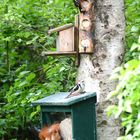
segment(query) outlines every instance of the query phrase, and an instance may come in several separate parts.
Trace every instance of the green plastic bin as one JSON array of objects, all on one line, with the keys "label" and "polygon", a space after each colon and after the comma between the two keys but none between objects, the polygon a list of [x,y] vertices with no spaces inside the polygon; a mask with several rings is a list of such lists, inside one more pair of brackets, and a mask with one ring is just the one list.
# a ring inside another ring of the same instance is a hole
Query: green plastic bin
[{"label": "green plastic bin", "polygon": [[54,94],[45,98],[33,102],[33,105],[40,105],[41,107],[41,122],[43,127],[46,124],[51,124],[53,123],[55,118],[53,117],[51,117],[51,113],[59,112],[60,114],[63,113],[67,113],[71,115],[72,123],[72,140],[97,140],[96,129],[96,93],[86,93],[76,96],[68,98],[65,98],[68,96],[69,92],[59,92],[61,93]]}]

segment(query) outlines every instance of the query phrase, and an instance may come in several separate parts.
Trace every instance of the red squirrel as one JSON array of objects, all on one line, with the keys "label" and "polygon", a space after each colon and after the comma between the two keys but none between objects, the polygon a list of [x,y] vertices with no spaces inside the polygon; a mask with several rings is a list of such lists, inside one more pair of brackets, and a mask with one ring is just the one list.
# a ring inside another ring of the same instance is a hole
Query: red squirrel
[{"label": "red squirrel", "polygon": [[60,131],[59,124],[57,123],[58,124],[54,124],[48,127],[46,126],[43,128],[41,130],[39,134],[39,136],[40,140],[61,140]]}]

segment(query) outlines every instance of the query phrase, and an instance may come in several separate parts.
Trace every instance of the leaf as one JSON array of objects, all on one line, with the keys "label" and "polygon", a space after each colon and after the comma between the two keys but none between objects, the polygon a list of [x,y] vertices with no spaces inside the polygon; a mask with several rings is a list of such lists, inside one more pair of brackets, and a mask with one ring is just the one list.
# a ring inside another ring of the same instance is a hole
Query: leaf
[{"label": "leaf", "polygon": [[20,39],[16,40],[20,43],[22,42],[22,39]]},{"label": "leaf", "polygon": [[40,106],[37,106],[36,109],[36,111],[31,113],[30,115],[30,119],[31,119],[40,112]]},{"label": "leaf", "polygon": [[107,109],[106,109],[108,117],[109,116],[116,114],[117,110],[118,112],[118,107],[114,105],[110,105],[110,107],[109,105]]},{"label": "leaf", "polygon": [[140,37],[139,35],[138,43],[140,44]]},{"label": "leaf", "polygon": [[0,126],[4,126],[6,122],[6,119],[0,119]]},{"label": "leaf", "polygon": [[134,32],[138,32],[139,28],[135,26],[132,26],[131,31]]},{"label": "leaf", "polygon": [[22,76],[26,75],[27,74],[31,72],[29,71],[22,71],[22,73],[21,71],[19,75]]},{"label": "leaf", "polygon": [[26,79],[28,82],[32,81],[35,77],[36,75],[34,73],[30,73],[26,78]]},{"label": "leaf", "polygon": [[24,81],[20,83],[19,86],[20,87],[22,87],[26,85],[27,83],[28,82]]},{"label": "leaf", "polygon": [[124,102],[125,106],[125,111],[131,113],[132,113],[131,101],[129,100],[127,100]]},{"label": "leaf", "polygon": [[134,43],[131,48],[131,51],[133,51],[139,48],[139,45],[135,43]]},{"label": "leaf", "polygon": [[32,112],[30,115],[30,119],[31,119],[39,112]]},{"label": "leaf", "polygon": [[65,69],[65,67],[61,67],[59,71],[60,72],[64,71]]}]

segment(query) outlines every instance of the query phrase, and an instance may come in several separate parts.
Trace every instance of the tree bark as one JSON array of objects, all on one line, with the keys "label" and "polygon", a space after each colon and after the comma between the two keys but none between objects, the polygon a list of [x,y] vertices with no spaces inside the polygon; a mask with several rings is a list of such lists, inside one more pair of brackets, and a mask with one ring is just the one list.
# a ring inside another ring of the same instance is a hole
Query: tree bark
[{"label": "tree bark", "polygon": [[117,138],[120,134],[120,127],[119,122],[112,118],[107,117],[105,109],[107,108],[107,106],[114,103],[115,102],[111,100],[109,101],[106,100],[107,95],[113,90],[114,90],[116,86],[116,82],[109,79],[114,69],[115,68],[119,66],[122,62],[124,53],[124,45],[125,27],[124,6],[124,1],[122,0],[97,0],[96,9],[96,13],[92,13],[96,15],[96,17],[93,24],[95,24],[94,45],[95,43],[94,50],[94,54],[92,55],[82,54],[81,57],[80,65],[78,69],[78,72],[77,81],[82,80],[86,81],[85,82],[85,90],[88,91],[96,92],[97,94],[98,105],[97,106],[97,122],[98,140],[116,140]]}]

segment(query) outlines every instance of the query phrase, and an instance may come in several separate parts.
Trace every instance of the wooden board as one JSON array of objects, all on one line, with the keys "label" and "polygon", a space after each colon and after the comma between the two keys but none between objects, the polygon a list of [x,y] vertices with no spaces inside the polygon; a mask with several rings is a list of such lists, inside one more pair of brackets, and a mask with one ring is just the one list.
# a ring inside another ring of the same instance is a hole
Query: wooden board
[{"label": "wooden board", "polygon": [[44,51],[43,53],[42,51],[42,56],[48,56],[46,55],[51,56],[64,55],[76,55],[78,53],[76,51],[72,52],[48,52]]},{"label": "wooden board", "polygon": [[72,27],[70,28],[59,32],[59,43],[56,43],[60,45],[58,46],[57,47],[58,52],[70,52],[68,51],[72,52],[70,51],[75,51],[74,44],[74,27]]},{"label": "wooden board", "polygon": [[73,25],[72,23],[68,24],[67,24],[63,26],[62,26],[52,29],[49,30],[48,33],[49,34],[56,32],[61,32],[59,31],[65,30],[74,26]]},{"label": "wooden board", "polygon": [[[93,42],[93,22],[94,16],[93,18],[93,13],[92,9],[93,3],[89,2],[88,3],[87,1],[85,6],[84,3],[83,3],[85,11],[80,13],[79,31],[79,53],[93,53],[93,47],[94,49]],[[86,7],[87,5],[87,9]]]}]

